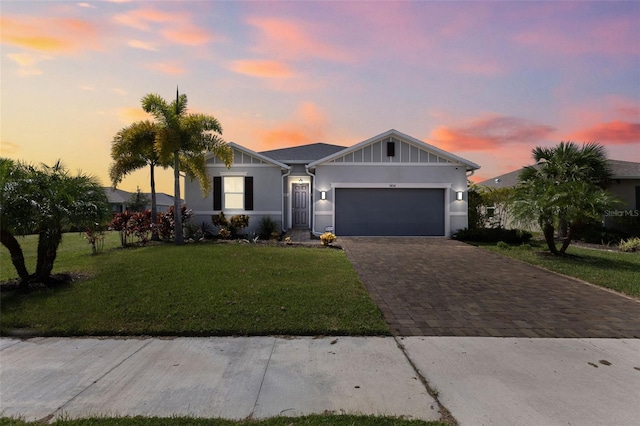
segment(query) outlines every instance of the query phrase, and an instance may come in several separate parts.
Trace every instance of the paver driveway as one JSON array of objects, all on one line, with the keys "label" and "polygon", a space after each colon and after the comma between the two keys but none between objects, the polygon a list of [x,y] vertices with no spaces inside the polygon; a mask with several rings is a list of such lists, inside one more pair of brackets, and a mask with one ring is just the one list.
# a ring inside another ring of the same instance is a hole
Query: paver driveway
[{"label": "paver driveway", "polygon": [[431,238],[341,237],[340,242],[374,301],[379,305],[393,333],[405,336],[448,336],[640,338],[640,302],[585,283],[558,275],[494,253],[453,240]]}]

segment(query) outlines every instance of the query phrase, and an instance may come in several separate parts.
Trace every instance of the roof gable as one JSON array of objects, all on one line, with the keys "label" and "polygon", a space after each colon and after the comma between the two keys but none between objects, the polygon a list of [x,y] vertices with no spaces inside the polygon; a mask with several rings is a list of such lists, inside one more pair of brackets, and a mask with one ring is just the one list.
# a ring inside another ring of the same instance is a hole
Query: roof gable
[{"label": "roof gable", "polygon": [[[396,130],[392,129],[386,132],[313,162],[308,167],[314,167],[320,164],[386,164],[394,165],[421,164],[461,164],[466,166],[467,170],[480,169],[479,165],[447,152]],[[393,156],[387,156],[387,142],[393,142],[395,152]]]},{"label": "roof gable", "polygon": [[[283,163],[251,150],[235,143],[231,142],[227,144],[233,151],[233,165],[249,166],[270,165],[274,165],[284,169],[289,169],[290,167]],[[216,156],[211,153],[207,155],[207,163],[211,165],[224,165],[224,162]]]}]

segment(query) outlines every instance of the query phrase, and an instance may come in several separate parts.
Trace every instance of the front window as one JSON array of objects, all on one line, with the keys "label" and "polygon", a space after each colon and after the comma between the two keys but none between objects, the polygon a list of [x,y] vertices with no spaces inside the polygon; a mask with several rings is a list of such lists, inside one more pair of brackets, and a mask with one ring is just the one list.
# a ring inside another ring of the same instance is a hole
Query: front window
[{"label": "front window", "polygon": [[244,177],[240,176],[224,176],[224,205],[225,209],[244,209]]}]

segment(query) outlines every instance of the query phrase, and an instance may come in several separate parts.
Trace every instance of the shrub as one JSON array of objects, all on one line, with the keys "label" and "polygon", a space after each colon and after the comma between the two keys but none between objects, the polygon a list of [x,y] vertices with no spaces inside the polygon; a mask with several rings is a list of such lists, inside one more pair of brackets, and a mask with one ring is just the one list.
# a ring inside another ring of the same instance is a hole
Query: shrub
[{"label": "shrub", "polygon": [[240,214],[242,215],[236,215],[231,217],[229,221],[229,228],[234,238],[238,236],[244,228],[248,227],[249,223],[249,219],[250,219],[248,215]]},{"label": "shrub", "polygon": [[329,245],[333,243],[337,238],[336,237],[333,233],[329,232],[326,232],[320,236],[322,246],[323,245]]},{"label": "shrub", "polygon": [[278,223],[269,216],[265,216],[261,218],[259,223],[258,230],[259,235],[261,239],[267,240],[272,239],[273,234],[276,234],[276,238],[278,238],[280,234],[278,228]]},{"label": "shrub", "polygon": [[614,244],[618,244],[623,239],[628,237],[628,234],[620,230],[607,228],[599,224],[591,224],[586,226],[577,233],[576,238],[590,244],[601,244],[605,245]]},{"label": "shrub", "polygon": [[219,230],[219,235],[225,240],[230,238],[231,236],[231,232],[225,228],[224,227]]},{"label": "shrub", "polygon": [[127,210],[126,212],[114,214],[111,224],[111,228],[119,232],[122,246],[130,245],[134,243],[134,237],[137,237],[139,243],[145,244],[148,240],[149,234],[152,229],[151,214],[149,210],[142,212],[132,213]]},{"label": "shrub", "polygon": [[619,249],[624,252],[633,252],[640,251],[640,238],[636,237],[626,240],[622,240],[619,245]]},{"label": "shrub", "polygon": [[496,245],[498,248],[503,249],[508,249],[511,247],[507,243],[503,241],[499,241]]},{"label": "shrub", "polygon": [[[166,213],[160,213],[158,216],[158,221],[157,225],[158,233],[161,239],[168,241],[174,237],[175,233],[175,228],[174,209],[171,205]],[[186,226],[189,219],[193,214],[192,210],[183,205],[181,208],[182,222]]]},{"label": "shrub", "polygon": [[213,238],[214,234],[211,224],[203,221],[200,225],[196,225],[189,223],[185,226],[185,237],[192,240],[197,241],[201,241],[206,238]]},{"label": "shrub", "polygon": [[453,236],[454,239],[466,241],[481,242],[494,242],[492,243],[502,242],[510,244],[520,244],[527,243],[532,239],[532,235],[529,231],[515,229],[493,228],[486,228],[466,229],[457,231]]},{"label": "shrub", "polygon": [[221,212],[216,215],[212,215],[212,222],[214,226],[224,227],[228,226],[228,221],[225,216],[223,212]]}]

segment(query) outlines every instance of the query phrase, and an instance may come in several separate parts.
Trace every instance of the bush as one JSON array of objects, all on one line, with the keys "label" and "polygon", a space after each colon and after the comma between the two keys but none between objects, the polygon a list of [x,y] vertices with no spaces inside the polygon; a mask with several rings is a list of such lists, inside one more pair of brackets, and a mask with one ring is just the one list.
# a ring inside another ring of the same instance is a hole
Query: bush
[{"label": "bush", "polygon": [[625,241],[625,240],[621,241],[619,245],[619,249],[624,252],[633,252],[640,251],[640,238],[636,237],[635,238],[631,238]]},{"label": "bush", "polygon": [[273,239],[274,233],[278,238],[280,234],[278,227],[278,223],[269,216],[263,216],[259,223],[258,232],[261,239],[266,240]]},{"label": "bush", "polygon": [[210,239],[214,237],[214,233],[212,225],[206,222],[202,222],[200,225],[196,225],[189,223],[186,224],[185,229],[185,237],[191,240],[197,241],[201,241],[206,238],[206,239]]},{"label": "bush", "polygon": [[220,214],[214,215],[212,217],[212,222],[214,226],[223,227],[227,227],[229,223],[225,216],[223,212],[218,213]]},{"label": "bush", "polygon": [[503,249],[508,249],[511,247],[507,243],[503,241],[499,241],[496,245],[498,248]]},{"label": "bush", "polygon": [[623,239],[628,237],[628,234],[620,230],[607,228],[599,224],[591,224],[586,226],[577,233],[576,238],[590,244],[600,244],[604,245],[615,244],[619,244]]},{"label": "bush", "polygon": [[333,233],[329,232],[326,232],[320,236],[322,246],[323,245],[329,245],[333,243],[336,239],[336,237]]},{"label": "bush", "polygon": [[486,228],[466,229],[457,231],[453,236],[454,239],[458,240],[478,242],[493,242],[491,243],[503,242],[509,244],[520,244],[527,243],[532,239],[532,235],[529,231],[515,229],[493,228]]},{"label": "bush", "polygon": [[239,236],[241,232],[241,230],[249,226],[249,219],[250,219],[248,215],[240,214],[242,215],[236,215],[231,217],[229,221],[229,229],[231,232],[233,237],[235,238]]},{"label": "bush", "polygon": [[[175,230],[174,208],[171,205],[166,213],[159,213],[158,216],[157,231],[161,239],[167,241],[171,240],[174,236]],[[182,223],[187,226],[189,218],[193,215],[193,211],[184,205],[181,207]]]}]

